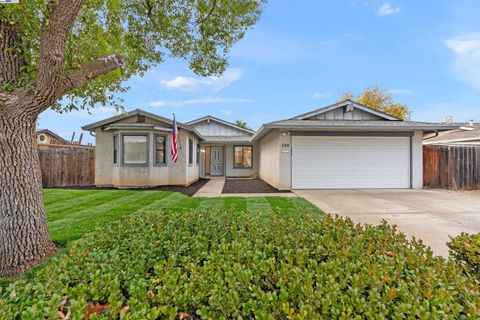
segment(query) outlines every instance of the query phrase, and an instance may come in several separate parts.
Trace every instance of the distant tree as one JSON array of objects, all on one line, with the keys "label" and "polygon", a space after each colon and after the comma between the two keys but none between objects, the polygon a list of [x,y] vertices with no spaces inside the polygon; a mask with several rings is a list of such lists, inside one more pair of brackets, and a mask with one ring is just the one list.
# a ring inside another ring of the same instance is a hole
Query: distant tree
[{"label": "distant tree", "polygon": [[249,128],[246,122],[239,119],[238,118],[235,122],[236,125],[242,128],[246,129],[251,130],[250,126]]},{"label": "distant tree", "polygon": [[345,92],[339,100],[340,101],[347,99],[350,99],[369,107],[392,115],[402,119],[408,119],[411,113],[407,105],[405,104],[397,103],[393,101],[393,97],[389,90],[375,86],[369,86],[360,96],[356,96],[350,92]]}]

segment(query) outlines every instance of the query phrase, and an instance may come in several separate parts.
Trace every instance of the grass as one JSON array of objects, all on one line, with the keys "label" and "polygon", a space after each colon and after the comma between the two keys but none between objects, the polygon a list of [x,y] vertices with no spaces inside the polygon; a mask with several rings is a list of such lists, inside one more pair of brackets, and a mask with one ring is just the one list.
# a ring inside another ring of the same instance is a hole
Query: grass
[{"label": "grass", "polygon": [[292,215],[306,209],[309,213],[319,215],[323,214],[320,210],[310,203],[302,198],[292,197],[245,197],[197,198],[189,197],[179,193],[159,191],[106,190],[79,190],[57,189],[44,189],[46,213],[51,237],[55,243],[62,245],[79,238],[84,234],[90,232],[97,226],[105,226],[113,220],[118,219],[130,214],[139,214],[158,211],[160,209],[166,209],[177,211],[196,208],[206,210],[215,208],[226,209],[232,208],[236,211],[243,211],[248,210],[262,214],[277,211],[283,215]]}]

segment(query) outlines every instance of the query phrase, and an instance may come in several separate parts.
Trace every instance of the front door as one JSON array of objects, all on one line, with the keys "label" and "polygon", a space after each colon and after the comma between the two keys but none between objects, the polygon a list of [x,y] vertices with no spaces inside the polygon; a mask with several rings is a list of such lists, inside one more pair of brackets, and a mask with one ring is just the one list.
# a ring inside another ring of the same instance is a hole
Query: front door
[{"label": "front door", "polygon": [[214,176],[221,176],[224,174],[223,171],[224,166],[223,155],[223,147],[211,147],[211,175]]}]

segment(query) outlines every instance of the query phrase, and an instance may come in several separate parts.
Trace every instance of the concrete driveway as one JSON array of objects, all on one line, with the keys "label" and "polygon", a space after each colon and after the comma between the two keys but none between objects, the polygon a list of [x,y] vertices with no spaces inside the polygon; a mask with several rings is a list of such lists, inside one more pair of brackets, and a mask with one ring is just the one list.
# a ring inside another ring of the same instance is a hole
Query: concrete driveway
[{"label": "concrete driveway", "polygon": [[406,234],[423,240],[425,244],[429,245],[435,254],[448,257],[448,249],[445,243],[449,241],[449,235],[454,236],[461,232],[476,233],[480,232],[480,192],[458,192],[443,190],[296,190],[295,192],[311,202],[327,213],[336,214],[349,217],[356,223],[379,224],[383,218],[390,223],[398,226],[399,230]]}]

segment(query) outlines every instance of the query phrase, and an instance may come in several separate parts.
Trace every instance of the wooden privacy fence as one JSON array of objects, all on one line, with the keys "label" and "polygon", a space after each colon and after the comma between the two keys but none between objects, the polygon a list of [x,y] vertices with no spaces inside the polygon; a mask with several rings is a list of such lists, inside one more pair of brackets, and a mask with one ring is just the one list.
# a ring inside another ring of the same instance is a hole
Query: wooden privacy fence
[{"label": "wooden privacy fence", "polygon": [[428,145],[423,147],[423,179],[425,188],[441,188],[455,190],[471,190],[480,189],[480,146],[454,145],[456,146],[438,145]]},{"label": "wooden privacy fence", "polygon": [[38,150],[42,175],[42,182],[44,187],[70,187],[93,186],[95,178],[95,148],[90,146],[68,145],[40,145]]}]

